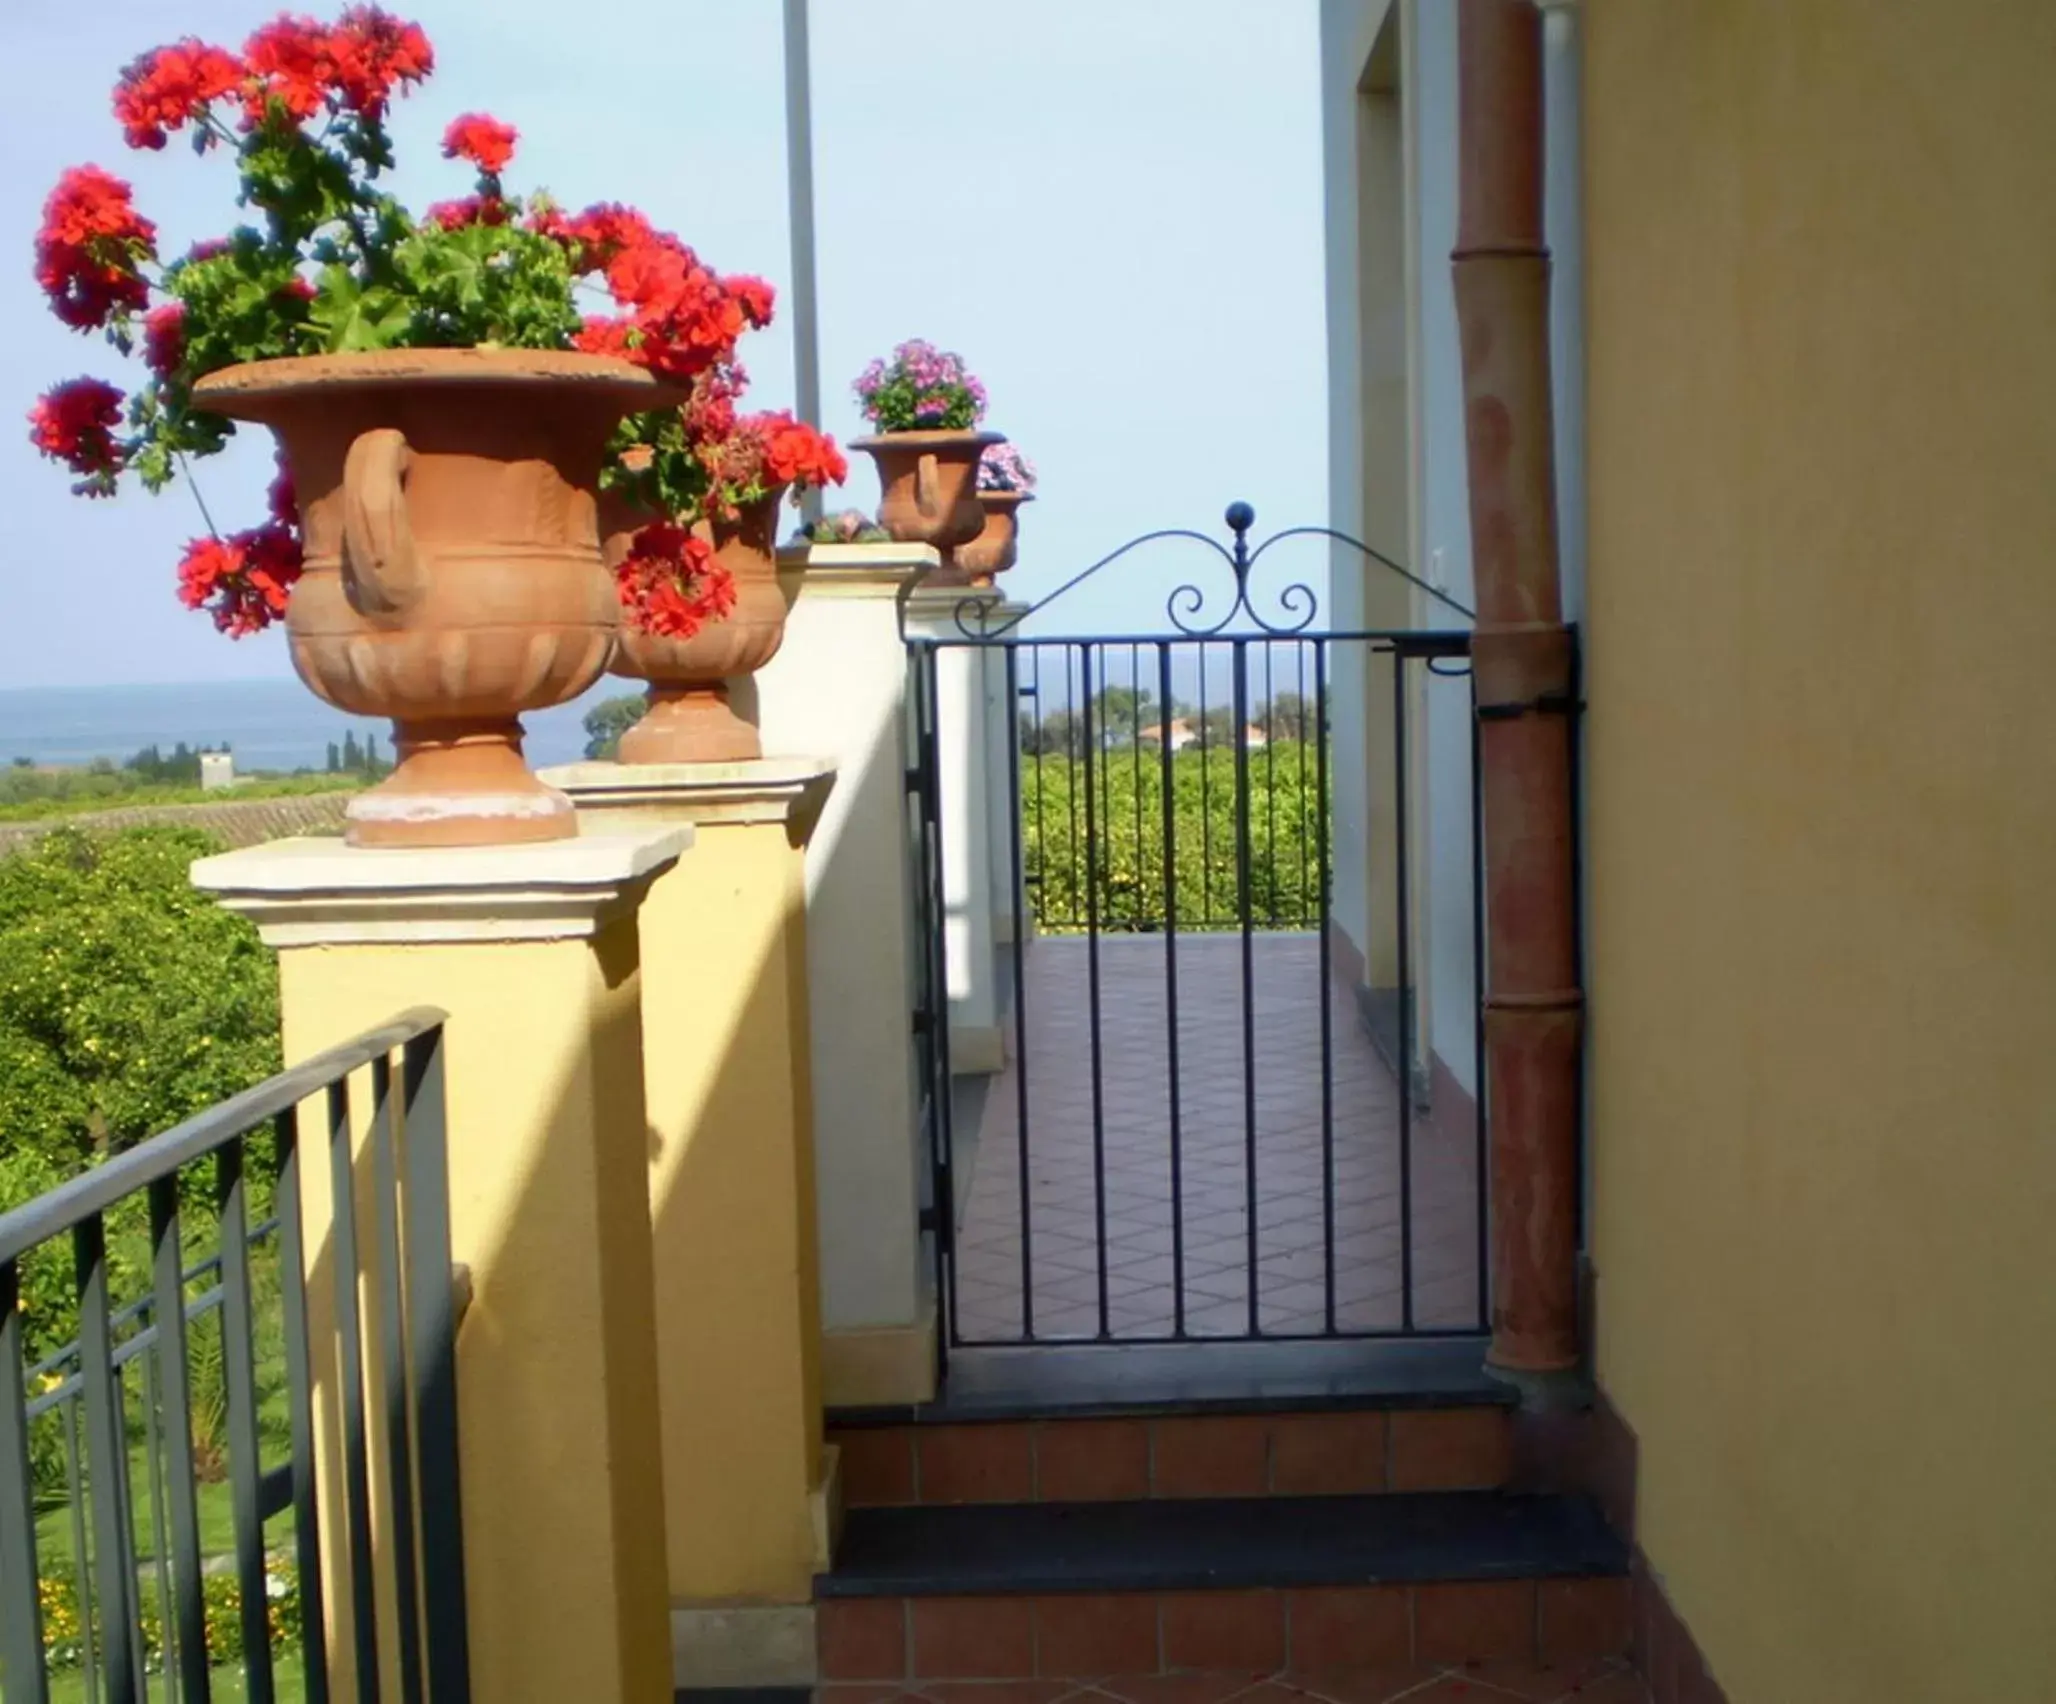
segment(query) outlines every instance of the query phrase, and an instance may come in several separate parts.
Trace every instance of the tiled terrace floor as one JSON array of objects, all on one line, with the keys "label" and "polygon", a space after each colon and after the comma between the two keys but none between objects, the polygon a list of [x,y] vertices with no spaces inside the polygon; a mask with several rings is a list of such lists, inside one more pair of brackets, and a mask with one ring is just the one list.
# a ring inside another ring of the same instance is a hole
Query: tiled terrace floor
[{"label": "tiled terrace floor", "polygon": [[1115,1677],[1084,1684],[1068,1681],[980,1683],[931,1683],[913,1691],[889,1683],[823,1686],[815,1694],[820,1704],[1101,1704],[1460,1704],[1648,1704],[1650,1693],[1624,1663],[1613,1661],[1555,1667],[1500,1663],[1448,1668],[1426,1664],[1382,1671],[1311,1676],[1198,1673],[1130,1679]]},{"label": "tiled terrace floor", "polygon": [[1255,1323],[1261,1334],[1314,1335],[1332,1327],[1348,1334],[1402,1329],[1403,1217],[1409,1229],[1414,1325],[1469,1330],[1479,1321],[1475,1132],[1469,1117],[1413,1118],[1408,1212],[1402,1214],[1401,1109],[1394,1078],[1365,1035],[1348,989],[1330,984],[1327,1115],[1324,1121],[1320,950],[1311,934],[1256,936],[1251,976],[1254,1055],[1254,1190],[1250,1178],[1241,942],[1237,935],[1185,935],[1176,941],[1176,1112],[1178,1183],[1174,1193],[1170,998],[1162,936],[1114,936],[1099,942],[1099,1120],[1104,1193],[1095,1185],[1093,1032],[1087,945],[1080,937],[1039,936],[1025,952],[1023,1029],[1008,1028],[1012,1063],[987,1091],[969,1193],[960,1218],[957,1264],[958,1331],[964,1341],[1017,1340],[1025,1334],[1020,1089],[1026,1086],[1026,1241],[1035,1339],[1079,1339],[1102,1335],[1101,1246],[1105,1244],[1104,1333],[1119,1340],[1170,1337],[1178,1326],[1179,1241],[1182,1237],[1183,1331],[1202,1338],[1251,1334],[1251,1268],[1255,1271]]}]

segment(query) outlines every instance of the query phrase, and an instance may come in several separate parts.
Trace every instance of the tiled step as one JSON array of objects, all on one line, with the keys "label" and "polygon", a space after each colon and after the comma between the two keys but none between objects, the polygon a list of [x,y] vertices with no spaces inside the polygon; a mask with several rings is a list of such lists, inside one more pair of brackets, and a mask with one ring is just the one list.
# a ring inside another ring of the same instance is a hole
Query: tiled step
[{"label": "tiled step", "polygon": [[1404,1663],[1363,1670],[1310,1674],[1286,1671],[1269,1674],[1193,1672],[1171,1676],[1100,1676],[1087,1683],[1071,1679],[994,1683],[833,1683],[815,1689],[815,1704],[1651,1704],[1651,1692],[1623,1659],[1558,1663],[1492,1662],[1466,1664]]},{"label": "tiled step", "polygon": [[1221,1671],[1255,1674],[1351,1670],[1406,1663],[1549,1662],[1610,1658],[1626,1650],[1629,1616],[1626,1550],[1587,1500],[1462,1491],[1287,1500],[1274,1498],[868,1509],[850,1513],[834,1571],[816,1582],[823,1682],[991,1681]]},{"label": "tiled step", "polygon": [[916,1424],[831,1424],[830,1441],[840,1446],[842,1492],[849,1508],[1236,1497],[1311,1497],[1500,1488],[1508,1482],[1512,1417],[1500,1406],[1252,1413],[1187,1412],[1096,1418],[958,1421],[926,1416]]}]

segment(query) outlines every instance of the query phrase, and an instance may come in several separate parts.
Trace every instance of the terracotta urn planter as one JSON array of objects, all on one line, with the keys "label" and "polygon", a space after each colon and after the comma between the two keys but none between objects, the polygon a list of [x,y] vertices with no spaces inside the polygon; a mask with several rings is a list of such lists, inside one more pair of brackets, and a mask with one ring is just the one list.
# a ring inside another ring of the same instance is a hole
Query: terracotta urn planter
[{"label": "terracotta urn planter", "polygon": [[879,521],[896,541],[931,544],[945,553],[976,538],[984,526],[984,512],[976,497],[977,467],[986,446],[1003,441],[1000,434],[974,431],[917,430],[881,434],[853,440],[852,447],[870,452],[877,466],[883,493]]},{"label": "terracotta urn planter", "polygon": [[[776,532],[782,486],[709,528],[716,559],[733,577],[737,596],[732,611],[685,640],[651,635],[624,626],[611,672],[647,682],[648,712],[619,740],[619,761],[632,765],[751,761],[763,756],[759,730],[733,708],[729,680],[755,673],[778,653],[799,581],[795,574],[780,575],[776,562]],[[633,534],[647,518],[619,498],[602,495],[606,558],[610,567],[626,556]]]},{"label": "terracotta urn planter", "polygon": [[983,528],[977,537],[955,550],[955,562],[973,587],[991,587],[995,576],[1015,566],[1018,554],[1018,511],[1023,504],[1034,500],[1031,492],[1016,490],[980,490],[975,494],[983,512]]},{"label": "terracotta urn planter", "polygon": [[485,845],[570,838],[578,831],[570,801],[536,779],[523,761],[520,713],[569,701],[598,678],[613,653],[620,609],[601,554],[595,511],[605,439],[622,415],[679,403],[680,393],[626,362],[572,352],[465,349],[386,351],[274,360],[231,367],[200,380],[194,397],[207,410],[273,428],[299,493],[306,563],[287,610],[290,651],[296,671],[321,699],[351,714],[391,719],[398,762],[392,775],[348,806],[346,838],[352,845],[398,847]]}]

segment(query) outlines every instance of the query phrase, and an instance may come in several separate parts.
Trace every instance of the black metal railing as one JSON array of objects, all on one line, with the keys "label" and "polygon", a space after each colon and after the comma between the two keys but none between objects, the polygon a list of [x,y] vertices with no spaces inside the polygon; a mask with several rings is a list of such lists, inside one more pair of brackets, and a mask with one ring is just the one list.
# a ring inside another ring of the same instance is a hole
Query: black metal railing
[{"label": "black metal railing", "polygon": [[[1364,1338],[1481,1334],[1490,1323],[1485,1179],[1489,1113],[1478,1087],[1482,933],[1475,724],[1468,629],[1368,630],[1317,627],[1318,597],[1303,584],[1253,603],[1250,570],[1281,539],[1310,535],[1377,554],[1324,528],[1292,529],[1251,550],[1246,505],[1229,511],[1232,545],[1177,529],[1134,540],[1003,626],[967,595],[954,633],[912,641],[919,741],[914,776],[930,927],[923,1022],[946,1024],[923,1054],[940,1079],[928,1101],[936,1188],[937,1263],[949,1344]],[[994,969],[1004,1072],[968,1105],[977,1129],[960,1129],[949,1089],[941,893],[966,887],[948,878],[938,823],[976,813],[980,801],[952,801],[934,728],[940,674],[969,653],[1018,712],[990,820],[999,938],[1016,944]],[[1200,538],[1232,571],[1232,596],[1211,602],[1191,585],[1173,591],[1160,633],[1052,638],[1029,630],[1034,614],[1141,543]],[[1427,954],[1443,995],[1435,1014],[1424,1008]]]},{"label": "black metal railing", "polygon": [[[359,1700],[376,1699],[382,1682],[376,1580],[383,1569],[396,1592],[392,1660],[405,1698],[460,1702],[469,1695],[453,1359],[460,1281],[450,1262],[441,1013],[423,1008],[318,1055],[0,1216],[0,1696],[16,1701],[328,1697],[330,1627],[351,1643]],[[303,1163],[325,1164],[333,1199],[326,1242],[310,1266],[302,1220]],[[316,1394],[339,1423],[341,1479],[316,1500]],[[380,1442],[367,1412],[367,1337],[379,1350]],[[323,1555],[346,1558],[347,1605],[327,1600]],[[360,1285],[376,1300],[376,1325],[361,1318]],[[369,1104],[359,1121],[356,1087],[368,1080]],[[341,1517],[341,1533],[321,1532],[322,1513]]]}]

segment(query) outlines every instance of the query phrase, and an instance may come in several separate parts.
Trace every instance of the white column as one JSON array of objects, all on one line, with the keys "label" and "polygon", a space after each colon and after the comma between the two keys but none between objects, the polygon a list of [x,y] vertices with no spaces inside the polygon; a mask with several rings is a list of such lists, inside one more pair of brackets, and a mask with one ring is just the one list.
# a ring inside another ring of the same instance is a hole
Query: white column
[{"label": "white column", "polygon": [[780,555],[781,567],[800,570],[800,587],[780,652],[754,679],[765,752],[832,759],[838,777],[806,853],[807,960],[822,1292],[824,1397],[831,1405],[912,1402],[933,1394],[935,1316],[919,1223],[927,1160],[919,1127],[912,1026],[914,992],[905,698],[908,669],[898,609],[907,587],[940,564],[937,551],[917,544],[806,546]]},{"label": "white column", "polygon": [[[937,713],[945,950],[951,1067],[956,1074],[993,1074],[1006,1063],[997,1005],[988,718],[990,651],[971,643],[944,643],[936,653]],[[957,587],[919,587],[907,601],[907,635],[963,642],[984,626],[975,611],[998,601],[995,594]]]},{"label": "white column", "polygon": [[[1001,953],[1032,935],[1034,921],[1025,890],[1016,891],[1014,836],[1016,832],[1019,724],[1021,711],[1018,689],[1029,672],[1030,653],[996,645],[986,653],[986,765],[993,938]],[[986,617],[992,629],[1013,632],[1029,606],[1000,600],[991,606]],[[1005,1014],[1008,993],[1003,985],[998,998],[1004,1034],[1011,1020]],[[1018,656],[1014,680],[1009,683],[1009,655]]]}]

